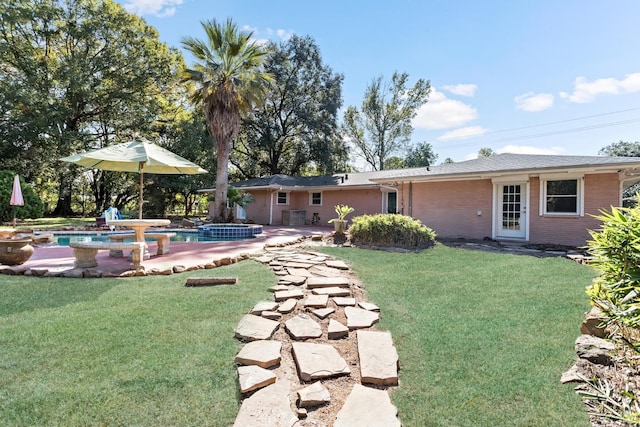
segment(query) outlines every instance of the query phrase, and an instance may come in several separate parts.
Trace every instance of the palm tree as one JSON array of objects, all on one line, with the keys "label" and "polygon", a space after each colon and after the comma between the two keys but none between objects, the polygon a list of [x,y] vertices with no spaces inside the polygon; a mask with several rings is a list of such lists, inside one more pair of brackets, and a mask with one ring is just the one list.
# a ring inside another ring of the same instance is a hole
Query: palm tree
[{"label": "palm tree", "polygon": [[268,51],[252,40],[252,32],[239,31],[237,26],[230,18],[223,25],[214,20],[201,22],[207,36],[206,42],[190,37],[182,38],[182,46],[197,59],[192,69],[185,69],[182,81],[195,83],[196,87],[192,95],[192,101],[197,104],[202,104],[214,143],[217,156],[215,209],[211,216],[219,221],[227,218],[227,196],[229,157],[232,140],[237,136],[240,127],[241,117],[256,105],[262,102],[267,84],[271,81],[271,76],[263,71],[262,64]]}]

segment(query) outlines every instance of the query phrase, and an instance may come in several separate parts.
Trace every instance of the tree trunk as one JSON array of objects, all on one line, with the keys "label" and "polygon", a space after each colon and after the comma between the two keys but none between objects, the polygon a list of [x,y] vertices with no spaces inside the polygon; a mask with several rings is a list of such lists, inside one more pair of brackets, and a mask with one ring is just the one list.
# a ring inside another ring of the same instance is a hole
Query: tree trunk
[{"label": "tree trunk", "polygon": [[218,146],[217,155],[216,186],[215,197],[215,210],[213,219],[223,222],[227,219],[227,198],[228,176],[228,168],[230,152],[230,141],[227,140]]},{"label": "tree trunk", "polygon": [[59,177],[60,183],[58,194],[58,198],[56,206],[52,213],[54,216],[67,217],[72,216],[73,212],[71,206],[72,192],[73,182],[72,178],[64,173],[60,173]]}]

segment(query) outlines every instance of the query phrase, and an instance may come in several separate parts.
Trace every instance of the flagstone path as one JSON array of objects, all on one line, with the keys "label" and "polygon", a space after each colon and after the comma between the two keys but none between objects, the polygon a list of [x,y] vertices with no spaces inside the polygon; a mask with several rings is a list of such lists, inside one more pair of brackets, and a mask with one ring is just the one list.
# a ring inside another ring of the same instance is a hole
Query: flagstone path
[{"label": "flagstone path", "polygon": [[363,300],[364,295],[348,265],[323,254],[296,247],[284,248],[267,248],[253,259],[269,266],[279,278],[278,284],[271,289],[274,295],[273,301],[257,301],[252,309],[239,322],[235,331],[236,338],[246,343],[236,357],[240,390],[243,401],[234,425],[238,427],[261,426],[303,427],[336,426],[400,426],[397,409],[391,402],[388,392],[390,387],[398,386],[398,356],[390,333],[373,329],[381,315],[379,307]]}]

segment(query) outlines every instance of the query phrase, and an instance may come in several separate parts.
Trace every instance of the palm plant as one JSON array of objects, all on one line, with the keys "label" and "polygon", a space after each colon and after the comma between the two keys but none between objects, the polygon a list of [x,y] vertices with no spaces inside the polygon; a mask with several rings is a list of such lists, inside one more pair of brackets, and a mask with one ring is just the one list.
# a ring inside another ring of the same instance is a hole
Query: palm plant
[{"label": "palm plant", "polygon": [[268,52],[252,40],[252,32],[239,31],[238,26],[229,18],[224,25],[213,20],[201,22],[207,36],[206,42],[188,36],[182,39],[182,46],[196,58],[194,67],[184,71],[183,81],[196,83],[191,99],[194,103],[203,105],[205,116],[209,126],[217,156],[215,210],[212,217],[222,220],[227,217],[227,196],[229,157],[232,140],[238,135],[242,115],[246,114],[249,110],[263,101],[266,86],[271,80],[271,76],[263,71],[262,64]]}]

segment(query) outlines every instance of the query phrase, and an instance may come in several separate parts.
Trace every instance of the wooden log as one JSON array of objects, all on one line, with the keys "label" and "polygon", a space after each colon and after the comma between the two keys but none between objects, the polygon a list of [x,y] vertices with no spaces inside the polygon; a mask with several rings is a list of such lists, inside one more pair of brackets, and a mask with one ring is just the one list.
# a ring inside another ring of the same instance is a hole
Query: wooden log
[{"label": "wooden log", "polygon": [[213,286],[227,284],[237,284],[237,277],[188,277],[185,286],[188,287]]}]

